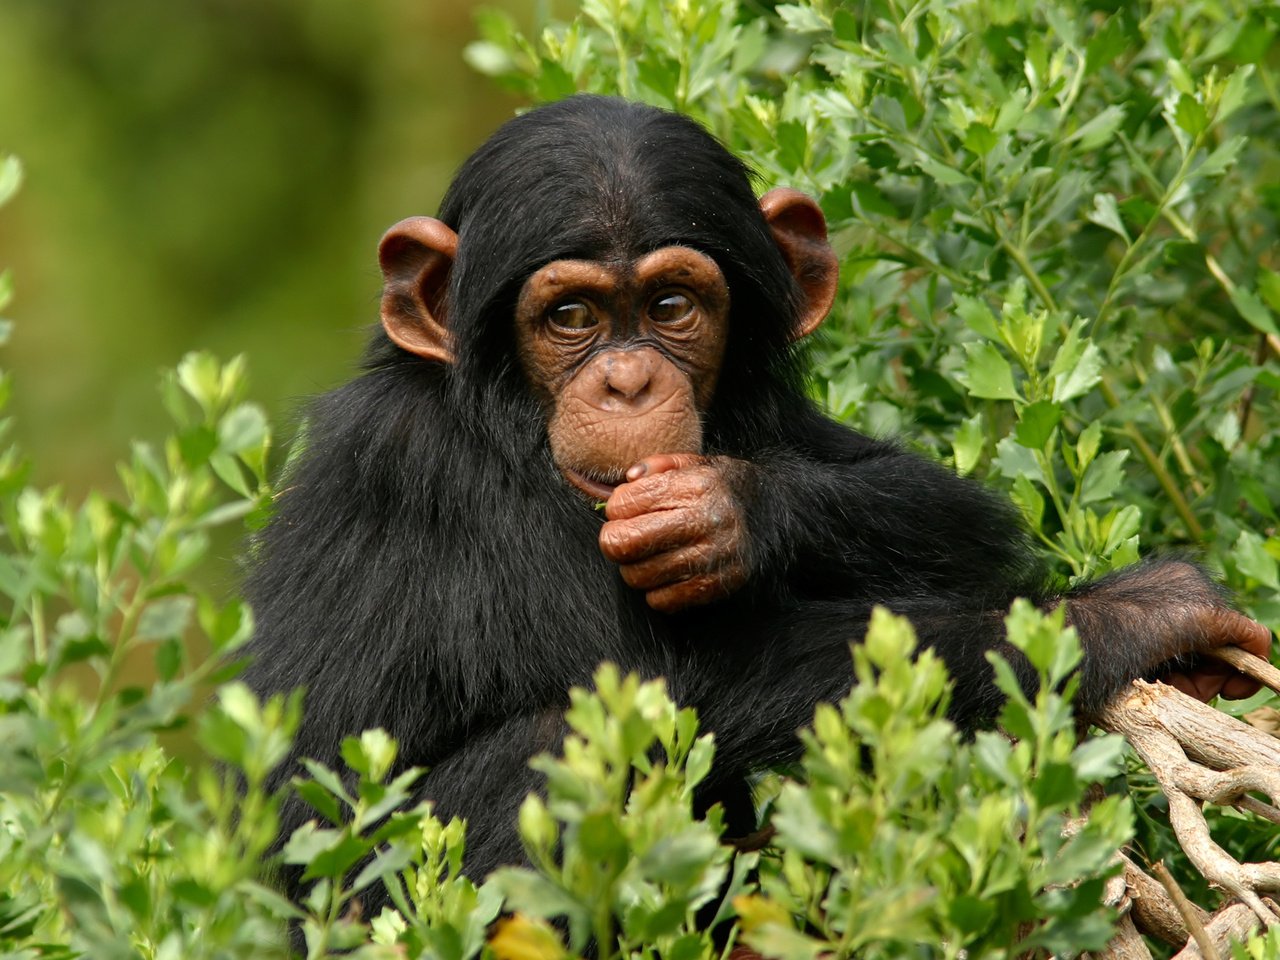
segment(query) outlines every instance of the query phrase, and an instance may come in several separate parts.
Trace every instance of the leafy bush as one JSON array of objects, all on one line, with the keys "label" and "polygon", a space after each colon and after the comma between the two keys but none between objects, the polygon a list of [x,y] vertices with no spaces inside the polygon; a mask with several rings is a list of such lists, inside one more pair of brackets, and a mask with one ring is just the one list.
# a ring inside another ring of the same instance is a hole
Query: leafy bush
[{"label": "leafy bush", "polygon": [[[1106,941],[1110,917],[1097,905],[1113,852],[1133,831],[1153,855],[1172,849],[1153,793],[1130,771],[1135,805],[1119,793],[1077,820],[1087,784],[1117,775],[1123,752],[1112,738],[1077,744],[1068,704],[1076,647],[1057,619],[1016,606],[1009,629],[1052,689],[1029,703],[1003,669],[1005,730],[964,741],[942,717],[948,692],[942,667],[929,655],[912,662],[910,626],[883,614],[853,656],[859,683],[844,703],[819,709],[795,778],[762,781],[777,833],[765,851],[735,854],[720,843],[718,815],[694,819],[690,799],[715,749],[660,687],[602,669],[595,692],[575,691],[563,757],[539,757],[548,792],[524,805],[519,824],[533,866],[502,870],[479,885],[460,871],[466,827],[402,805],[415,773],[384,783],[396,745],[377,730],[347,742],[345,774],[313,764],[297,788],[318,814],[282,851],[314,883],[301,905],[273,894],[261,860],[275,833],[275,803],[260,787],[297,724],[298,698],[256,704],[225,659],[252,631],[251,613],[236,600],[219,602],[191,581],[219,526],[260,523],[269,506],[267,423],[245,396],[244,366],[193,354],[161,386],[177,430],[160,448],[138,443],[121,471],[123,498],[92,494],[82,505],[31,487],[19,452],[0,456],[0,592],[8,600],[0,633],[0,955],[11,957],[273,957],[287,954],[286,922],[302,931],[308,956],[554,959],[582,952],[680,960],[717,956],[738,940],[779,958],[1076,954]],[[1277,216],[1280,212],[1275,6],[1118,2],[1101,11],[1061,0],[739,6],[734,0],[584,0],[581,17],[526,40],[500,14],[485,15],[470,60],[536,100],[587,90],[622,93],[694,114],[772,183],[795,185],[820,197],[842,260],[843,291],[814,353],[814,394],[837,415],[869,432],[903,432],[933,454],[1008,490],[1065,576],[1089,576],[1136,557],[1140,543],[1198,550],[1260,619],[1280,622],[1280,539],[1275,532],[1280,460]],[[1275,842],[1240,818],[1218,824],[1239,857]],[[360,891],[386,882],[397,910],[361,917]],[[150,657],[154,683],[122,684],[122,665]],[[186,758],[167,735],[193,724],[201,755]],[[0,203],[18,186],[18,166],[0,164]],[[1246,955],[1274,955],[1260,939]]]}]

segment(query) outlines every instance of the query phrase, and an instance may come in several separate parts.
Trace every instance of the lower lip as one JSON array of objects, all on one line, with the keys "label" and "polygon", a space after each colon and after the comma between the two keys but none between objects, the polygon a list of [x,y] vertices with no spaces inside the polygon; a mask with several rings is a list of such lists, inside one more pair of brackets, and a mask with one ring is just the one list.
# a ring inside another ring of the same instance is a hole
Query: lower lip
[{"label": "lower lip", "polygon": [[562,473],[571,484],[591,497],[600,501],[607,501],[617,487],[589,479],[568,468],[562,468]]}]

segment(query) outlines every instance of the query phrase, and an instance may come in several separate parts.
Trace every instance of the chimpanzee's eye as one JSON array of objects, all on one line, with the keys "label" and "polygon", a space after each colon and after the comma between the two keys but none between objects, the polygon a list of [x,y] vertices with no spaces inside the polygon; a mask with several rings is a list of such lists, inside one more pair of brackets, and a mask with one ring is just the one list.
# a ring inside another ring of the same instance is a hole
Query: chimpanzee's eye
[{"label": "chimpanzee's eye", "polygon": [[589,307],[584,302],[572,301],[554,307],[548,314],[548,318],[552,324],[563,329],[576,330],[586,329],[595,326],[598,321]]},{"label": "chimpanzee's eye", "polygon": [[649,308],[649,315],[656,323],[672,323],[686,318],[694,309],[692,301],[686,296],[676,293],[669,293],[658,297],[651,304]]}]

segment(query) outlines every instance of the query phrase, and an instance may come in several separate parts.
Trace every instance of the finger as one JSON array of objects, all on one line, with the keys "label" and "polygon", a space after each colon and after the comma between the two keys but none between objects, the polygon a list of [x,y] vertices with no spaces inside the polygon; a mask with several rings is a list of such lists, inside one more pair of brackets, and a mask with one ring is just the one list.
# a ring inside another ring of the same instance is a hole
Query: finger
[{"label": "finger", "polygon": [[617,564],[632,564],[658,554],[684,546],[699,538],[701,533],[696,524],[696,514],[687,510],[671,510],[644,514],[628,520],[610,520],[601,527],[599,538],[600,549],[606,558]]},{"label": "finger", "polygon": [[1206,703],[1218,695],[1222,687],[1224,679],[1223,675],[1213,675],[1202,673],[1174,673],[1165,678],[1165,682],[1191,697]]},{"label": "finger", "polygon": [[701,575],[685,581],[657,589],[646,594],[646,601],[652,609],[665,613],[674,613],[692,606],[703,605],[722,598],[728,594],[728,590],[718,578],[710,575]]},{"label": "finger", "polygon": [[712,565],[711,552],[705,541],[658,554],[636,563],[620,565],[620,572],[625,582],[633,588],[647,591],[688,580],[700,575],[710,573]]},{"label": "finger", "polygon": [[627,470],[625,476],[628,481],[634,481],[645,477],[707,463],[706,458],[698,454],[686,454],[658,454],[647,457],[636,463]]},{"label": "finger", "polygon": [[1262,684],[1253,678],[1241,675],[1236,675],[1228,678],[1223,685],[1220,695],[1225,698],[1235,700],[1245,699],[1255,694],[1262,688]]},{"label": "finger", "polygon": [[1269,660],[1272,643],[1271,631],[1265,626],[1233,610],[1226,608],[1216,608],[1207,615],[1205,625],[1207,638],[1211,646],[1235,645],[1254,655]]},{"label": "finger", "polygon": [[605,513],[608,520],[625,520],[657,511],[681,509],[692,505],[712,491],[716,481],[715,473],[710,468],[664,472],[619,485],[606,503]]},{"label": "finger", "polygon": [[1195,687],[1187,675],[1183,674],[1171,674],[1163,678],[1164,682],[1186,695],[1199,699],[1199,695]]}]

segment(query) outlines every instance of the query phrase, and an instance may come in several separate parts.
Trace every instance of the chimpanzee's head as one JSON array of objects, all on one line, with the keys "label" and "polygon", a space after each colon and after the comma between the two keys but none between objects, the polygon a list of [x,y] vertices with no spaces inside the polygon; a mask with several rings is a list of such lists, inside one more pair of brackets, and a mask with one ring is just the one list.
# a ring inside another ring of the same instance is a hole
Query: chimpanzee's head
[{"label": "chimpanzee's head", "polygon": [[445,197],[439,218],[413,217],[388,230],[379,249],[385,281],[381,321],[391,342],[419,357],[452,365],[460,383],[482,384],[504,376],[522,376],[525,392],[541,406],[553,458],[565,477],[588,494],[605,497],[631,464],[653,453],[702,453],[705,421],[719,408],[793,373],[789,346],[819,326],[834,298],[837,268],[820,210],[811,199],[791,189],[774,189],[757,202],[745,167],[697,124],[680,115],[616,99],[582,95],[531,111],[507,123],[464,164]]}]

